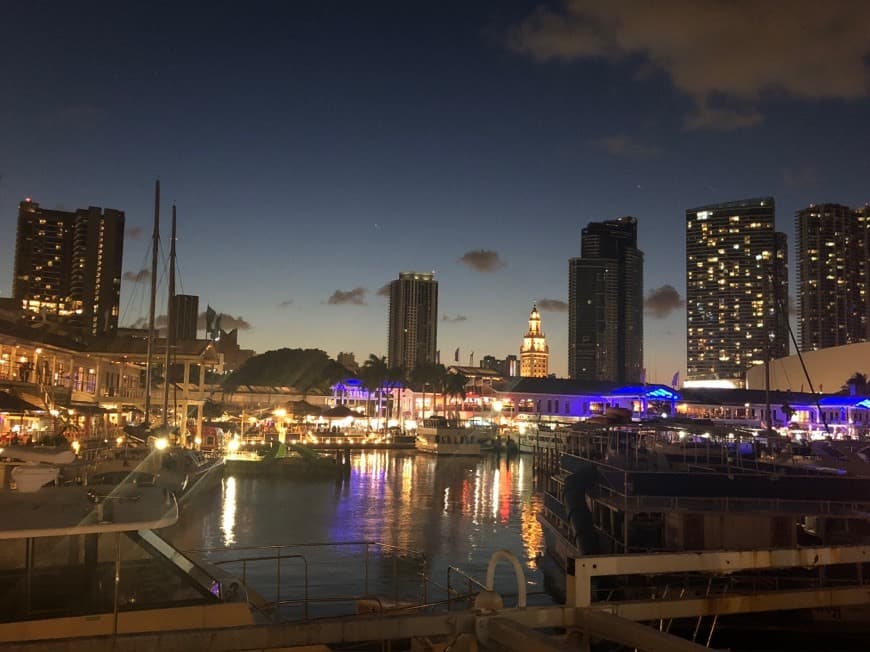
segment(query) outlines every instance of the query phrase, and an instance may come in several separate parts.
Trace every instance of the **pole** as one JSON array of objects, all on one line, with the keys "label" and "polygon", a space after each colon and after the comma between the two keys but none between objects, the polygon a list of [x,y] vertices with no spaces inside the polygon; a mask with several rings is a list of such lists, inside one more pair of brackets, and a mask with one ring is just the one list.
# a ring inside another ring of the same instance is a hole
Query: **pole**
[{"label": "pole", "polygon": [[146,427],[150,425],[151,391],[152,373],[151,362],[155,329],[156,281],[158,248],[159,236],[159,217],[160,185],[159,178],[155,184],[154,220],[152,239],[152,251],[151,282],[146,360],[145,417],[145,423]]},{"label": "pole", "polygon": [[172,213],[170,247],[168,300],[167,313],[167,324],[166,347],[164,359],[164,380],[163,403],[163,414],[162,423],[165,429],[168,424],[169,382],[169,369],[174,341],[174,311],[173,300],[175,292],[175,250],[176,228],[176,208],[173,204]]}]

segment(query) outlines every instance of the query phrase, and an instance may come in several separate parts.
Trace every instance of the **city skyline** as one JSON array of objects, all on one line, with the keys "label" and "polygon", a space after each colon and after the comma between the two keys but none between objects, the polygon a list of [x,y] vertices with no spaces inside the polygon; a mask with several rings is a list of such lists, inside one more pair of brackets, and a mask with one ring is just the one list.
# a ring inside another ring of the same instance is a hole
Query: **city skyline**
[{"label": "city skyline", "polygon": [[[843,20],[823,24],[812,39],[802,39],[791,15],[776,23],[782,40],[759,37],[772,18],[763,7],[741,37],[750,48],[692,47],[719,42],[702,10],[682,18],[664,10],[638,43],[637,20],[619,7],[605,8],[599,39],[583,40],[574,14],[592,11],[583,3],[540,6],[539,2],[415,8],[390,3],[363,10],[333,6],[217,8],[203,13],[188,6],[173,9],[171,23],[155,8],[94,5],[89,13],[66,7],[14,6],[2,27],[3,87],[15,89],[0,112],[0,256],[0,296],[11,296],[14,218],[18,203],[29,195],[46,207],[112,206],[128,216],[120,320],[126,326],[147,313],[142,274],[147,253],[154,177],[163,180],[165,216],[173,198],[179,206],[179,290],[231,317],[245,348],[318,347],[330,353],[384,354],[387,301],[378,291],[402,269],[434,270],[440,283],[439,350],[503,357],[514,352],[531,303],[537,301],[547,326],[551,373],[567,376],[567,261],[579,251],[581,230],[587,223],[635,214],[645,262],[644,296],[654,295],[644,320],[646,379],[665,383],[685,365],[683,222],[687,207],[771,194],[777,200],[777,230],[787,233],[794,262],[794,214],[814,202],[862,206],[868,197],[866,42],[849,26],[866,24],[865,8],[842,4],[821,10],[799,2],[789,14],[812,23],[825,10]],[[681,21],[683,39],[663,57],[667,37],[660,20]],[[702,70],[743,65],[744,75],[691,75],[691,62]],[[40,25],[39,48],[23,25]],[[835,52],[823,51],[826,38],[844,45]],[[746,65],[747,57],[771,63],[772,68]],[[620,56],[601,55],[611,40]],[[817,69],[803,64],[813,56],[823,61]]]}]

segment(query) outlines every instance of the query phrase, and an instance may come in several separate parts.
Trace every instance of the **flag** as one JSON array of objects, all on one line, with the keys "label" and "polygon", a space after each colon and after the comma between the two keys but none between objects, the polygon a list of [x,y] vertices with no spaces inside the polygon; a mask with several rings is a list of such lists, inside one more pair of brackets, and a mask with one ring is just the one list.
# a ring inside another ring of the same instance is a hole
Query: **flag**
[{"label": "flag", "polygon": [[454,356],[454,360],[455,362],[459,362],[459,358],[460,350],[459,348],[456,348]]},{"label": "flag", "polygon": [[214,324],[216,316],[216,312],[210,306],[207,306],[205,321],[205,328],[207,337],[211,336],[214,330]]},{"label": "flag", "polygon": [[679,384],[679,371],[675,372],[675,373],[672,378],[672,382],[671,384],[673,388],[677,388]]},{"label": "flag", "polygon": [[642,368],[640,378],[640,383],[643,385],[647,384],[646,383],[646,368]]}]

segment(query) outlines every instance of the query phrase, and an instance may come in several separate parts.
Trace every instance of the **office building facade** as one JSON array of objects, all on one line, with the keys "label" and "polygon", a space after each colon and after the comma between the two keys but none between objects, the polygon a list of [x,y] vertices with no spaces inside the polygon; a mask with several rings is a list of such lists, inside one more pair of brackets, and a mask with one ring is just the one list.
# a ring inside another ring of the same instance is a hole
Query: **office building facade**
[{"label": "office building facade", "polygon": [[528,322],[528,330],[524,336],[520,351],[520,377],[546,377],[548,373],[549,350],[544,333],[541,329],[541,319],[535,303],[531,311]]},{"label": "office building facade", "polygon": [[45,209],[28,198],[19,205],[13,281],[13,298],[20,307],[34,316],[52,317],[93,335],[111,334],[117,330],[119,313],[125,215],[122,211],[92,207],[71,212]]},{"label": "office building facade", "polygon": [[775,202],[770,196],[698,207],[686,211],[687,384],[719,384],[744,387],[747,368],[788,354],[788,280],[786,236],[775,230]]},{"label": "office building facade", "polygon": [[390,299],[388,333],[388,366],[393,367],[401,367],[409,371],[423,363],[432,363],[436,362],[438,301],[438,283],[434,277],[434,273],[402,272],[397,279],[390,283]]},{"label": "office building facade", "polygon": [[621,382],[640,382],[643,365],[643,252],[637,248],[637,220],[633,217],[622,217],[617,219],[590,224],[581,231],[581,257],[569,260],[569,377],[576,379]]}]

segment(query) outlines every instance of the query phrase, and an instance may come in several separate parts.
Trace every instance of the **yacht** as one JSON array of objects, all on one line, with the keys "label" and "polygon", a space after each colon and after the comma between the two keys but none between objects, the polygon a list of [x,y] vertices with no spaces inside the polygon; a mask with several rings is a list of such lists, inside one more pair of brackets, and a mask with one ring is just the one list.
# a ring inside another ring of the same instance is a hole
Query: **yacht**
[{"label": "yacht", "polygon": [[0,643],[53,639],[68,639],[128,633],[252,625],[255,621],[241,582],[178,551],[156,532],[177,522],[179,509],[174,494],[164,488],[125,481],[115,485],[55,485],[65,457],[48,458],[48,451],[3,451],[18,460],[0,465],[6,490],[0,491],[0,543]]},{"label": "yacht", "polygon": [[[650,441],[651,434],[629,425],[585,433],[568,452],[563,453],[546,481],[543,510],[537,515],[543,531],[545,548],[538,562],[554,593],[564,595],[573,568],[587,556],[620,555],[629,563],[633,556],[654,553],[686,553],[742,551],[759,552],[815,546],[867,545],[870,541],[870,478],[837,476],[829,473],[784,473],[781,468],[742,462],[739,447],[730,457],[725,447],[722,456],[703,455],[703,459],[665,454]],[[661,599],[669,595],[751,594],[759,583],[770,582],[771,575],[739,576],[722,567],[718,581],[711,586],[708,575],[670,572],[663,566],[661,575],[594,587],[617,600]],[[819,573],[798,571],[778,580],[798,589],[811,589],[819,582]],[[844,569],[844,575],[830,581],[853,578],[855,569]]]},{"label": "yacht", "polygon": [[444,417],[436,415],[423,420],[417,429],[416,449],[424,452],[445,455],[480,455],[485,452],[491,451],[493,447],[493,431],[488,427],[465,424],[455,420],[449,420]]}]

